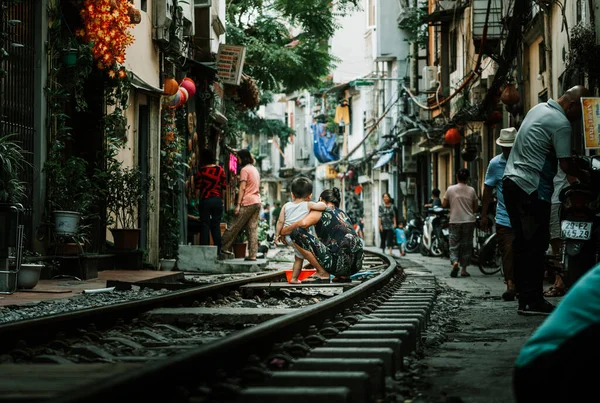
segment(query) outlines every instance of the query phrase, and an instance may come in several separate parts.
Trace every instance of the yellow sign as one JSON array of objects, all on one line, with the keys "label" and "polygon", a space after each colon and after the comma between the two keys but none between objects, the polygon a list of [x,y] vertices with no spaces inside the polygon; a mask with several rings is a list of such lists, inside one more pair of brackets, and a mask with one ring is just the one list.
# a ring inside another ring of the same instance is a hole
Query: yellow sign
[{"label": "yellow sign", "polygon": [[583,97],[581,98],[583,114],[583,130],[585,145],[585,149],[600,149],[600,98]]},{"label": "yellow sign", "polygon": [[317,167],[316,175],[317,179],[334,179],[336,178],[338,173],[334,167],[330,165],[321,165]]}]

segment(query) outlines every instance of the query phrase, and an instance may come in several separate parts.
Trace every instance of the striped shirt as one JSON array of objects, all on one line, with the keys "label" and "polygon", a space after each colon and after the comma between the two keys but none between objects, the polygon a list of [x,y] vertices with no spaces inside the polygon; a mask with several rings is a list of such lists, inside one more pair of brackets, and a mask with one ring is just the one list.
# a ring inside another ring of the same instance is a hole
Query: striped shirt
[{"label": "striped shirt", "polygon": [[212,166],[204,166],[199,168],[195,178],[195,187],[199,192],[199,200],[203,200],[212,197],[222,197],[222,188],[226,186],[226,181],[224,169],[216,164]]}]

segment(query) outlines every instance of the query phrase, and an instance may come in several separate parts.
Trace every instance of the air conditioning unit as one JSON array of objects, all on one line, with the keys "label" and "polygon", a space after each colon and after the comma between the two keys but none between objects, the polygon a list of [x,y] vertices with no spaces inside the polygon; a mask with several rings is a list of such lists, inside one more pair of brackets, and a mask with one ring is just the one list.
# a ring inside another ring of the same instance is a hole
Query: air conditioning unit
[{"label": "air conditioning unit", "polygon": [[194,0],[179,0],[178,5],[182,8],[183,26],[183,36],[189,37],[194,35]]},{"label": "air conditioning unit", "polygon": [[430,89],[431,82],[436,80],[437,76],[437,67],[433,66],[425,66],[422,71],[422,76],[419,84],[421,92],[422,91],[426,91]]},{"label": "air conditioning unit", "polygon": [[194,8],[204,8],[211,7],[212,3],[212,0],[193,0],[194,2]]},{"label": "air conditioning unit", "polygon": [[155,28],[154,33],[154,39],[159,42],[165,43],[170,41],[169,33],[171,25],[173,21],[174,5],[172,0],[157,0],[153,2],[154,6],[154,24]]}]

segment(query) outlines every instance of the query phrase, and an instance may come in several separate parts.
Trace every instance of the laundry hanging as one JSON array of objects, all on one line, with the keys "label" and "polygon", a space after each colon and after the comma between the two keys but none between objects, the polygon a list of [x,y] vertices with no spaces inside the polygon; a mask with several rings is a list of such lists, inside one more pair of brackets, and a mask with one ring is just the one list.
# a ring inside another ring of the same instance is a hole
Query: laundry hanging
[{"label": "laundry hanging", "polygon": [[350,113],[348,105],[341,105],[336,107],[336,112],[334,120],[336,124],[341,124],[339,123],[343,121],[343,125],[349,125],[350,123]]},{"label": "laundry hanging", "polygon": [[313,134],[314,147],[313,148],[315,156],[319,162],[323,163],[333,161],[339,159],[339,148],[336,143],[336,135],[326,131],[326,125],[323,123],[313,123],[311,127]]}]

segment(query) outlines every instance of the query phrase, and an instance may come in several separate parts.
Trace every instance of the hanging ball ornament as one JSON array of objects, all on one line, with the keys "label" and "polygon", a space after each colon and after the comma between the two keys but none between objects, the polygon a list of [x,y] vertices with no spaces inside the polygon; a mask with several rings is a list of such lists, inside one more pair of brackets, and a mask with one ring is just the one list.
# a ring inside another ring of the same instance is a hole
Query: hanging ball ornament
[{"label": "hanging ball ornament", "polygon": [[175,79],[171,78],[166,78],[164,82],[164,87],[163,94],[169,96],[175,95],[179,89],[179,85]]},{"label": "hanging ball ornament", "polygon": [[164,100],[165,105],[166,105],[171,108],[176,108],[181,98],[181,94],[179,91],[174,94],[168,97],[165,97]]},{"label": "hanging ball ornament", "polygon": [[461,140],[461,138],[459,130],[455,128],[451,128],[446,131],[446,132],[444,136],[444,141],[445,139],[446,144],[453,145],[459,144]]},{"label": "hanging ball ornament", "polygon": [[196,86],[193,80],[187,77],[181,81],[180,86],[181,87],[186,89],[190,98],[191,98],[195,95],[196,91]]},{"label": "hanging ball ornament", "polygon": [[180,87],[178,91],[181,95],[180,96],[180,100],[176,107],[178,108],[179,107],[183,106],[187,101],[189,97],[186,89]]},{"label": "hanging ball ornament", "polygon": [[495,125],[502,121],[502,116],[503,118],[502,112],[495,110],[490,114],[486,123],[490,125]]},{"label": "hanging ball ornament", "polygon": [[501,96],[501,100],[505,105],[509,106],[514,105],[519,103],[520,99],[520,95],[514,84],[510,83],[508,84],[507,84]]}]

